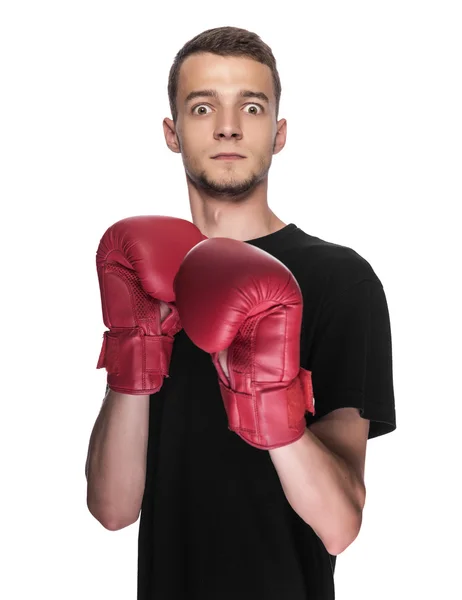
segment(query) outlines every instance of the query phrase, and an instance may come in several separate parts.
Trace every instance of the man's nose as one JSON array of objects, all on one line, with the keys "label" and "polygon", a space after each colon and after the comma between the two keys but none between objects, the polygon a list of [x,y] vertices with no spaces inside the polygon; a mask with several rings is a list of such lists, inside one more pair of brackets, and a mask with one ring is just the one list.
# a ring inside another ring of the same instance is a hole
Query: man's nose
[{"label": "man's nose", "polygon": [[228,112],[224,113],[218,118],[214,134],[216,138],[228,138],[230,139],[235,138],[239,139],[243,136],[239,118],[233,110]]}]

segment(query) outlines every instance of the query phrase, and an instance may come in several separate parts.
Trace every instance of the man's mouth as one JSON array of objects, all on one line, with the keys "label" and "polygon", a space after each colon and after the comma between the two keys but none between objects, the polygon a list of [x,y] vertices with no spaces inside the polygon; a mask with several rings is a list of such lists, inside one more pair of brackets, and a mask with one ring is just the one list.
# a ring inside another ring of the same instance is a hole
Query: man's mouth
[{"label": "man's mouth", "polygon": [[213,157],[214,159],[223,160],[234,160],[246,158],[242,156],[242,155],[230,153],[222,153]]}]

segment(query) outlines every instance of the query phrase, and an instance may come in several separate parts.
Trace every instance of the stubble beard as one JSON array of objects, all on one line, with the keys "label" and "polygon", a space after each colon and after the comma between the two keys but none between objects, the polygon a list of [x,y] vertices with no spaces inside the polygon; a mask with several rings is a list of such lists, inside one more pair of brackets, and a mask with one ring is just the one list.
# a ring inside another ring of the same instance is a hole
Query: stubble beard
[{"label": "stubble beard", "polygon": [[[231,167],[222,180],[212,179],[204,168],[197,170],[194,167],[194,161],[185,153],[179,140],[186,176],[190,183],[210,196],[235,201],[240,201],[245,199],[267,175],[272,162],[272,151],[267,161],[263,155],[259,161],[259,168],[257,172],[253,172],[244,179],[239,179],[235,174],[231,174]],[[274,149],[274,141],[271,149]],[[246,159],[237,159],[240,160],[248,160]]]},{"label": "stubble beard", "polygon": [[[237,201],[244,199],[248,194],[254,190],[257,186],[267,175],[271,164],[271,159],[268,165],[263,158],[261,158],[258,170],[253,172],[244,178],[239,177],[237,173],[231,171],[231,167],[220,179],[211,177],[207,171],[203,169],[196,171],[192,165],[188,165],[185,160],[185,169],[188,180],[197,188],[214,197]],[[240,160],[248,160],[246,159],[237,159]]]}]

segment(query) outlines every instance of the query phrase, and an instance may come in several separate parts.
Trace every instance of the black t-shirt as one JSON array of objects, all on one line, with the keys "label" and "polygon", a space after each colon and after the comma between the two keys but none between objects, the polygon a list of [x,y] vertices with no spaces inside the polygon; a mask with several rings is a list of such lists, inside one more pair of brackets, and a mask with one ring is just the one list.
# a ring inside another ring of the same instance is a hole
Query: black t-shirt
[{"label": "black t-shirt", "polygon": [[[320,539],[289,505],[268,452],[249,445],[229,429],[216,373],[209,354],[199,350],[182,330],[175,337],[169,376],[158,393],[151,395],[146,485],[139,525],[138,600],[334,600],[335,557],[330,555]],[[276,232],[247,242],[275,256],[290,269],[300,285],[304,302],[301,342],[301,366],[311,371],[316,415],[306,414],[307,426],[339,407],[357,407],[362,417],[371,420],[369,438],[385,434],[396,429],[392,368],[392,355],[389,313],[382,284],[367,261],[350,248],[328,242],[307,234],[292,223]]]}]

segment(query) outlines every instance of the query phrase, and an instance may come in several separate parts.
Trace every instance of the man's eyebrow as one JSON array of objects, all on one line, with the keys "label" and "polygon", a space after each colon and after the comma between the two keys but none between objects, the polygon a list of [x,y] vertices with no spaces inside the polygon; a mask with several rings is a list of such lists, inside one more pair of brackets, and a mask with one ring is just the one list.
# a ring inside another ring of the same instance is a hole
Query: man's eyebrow
[{"label": "man's eyebrow", "polygon": [[[186,104],[193,99],[199,97],[211,97],[217,99],[218,97],[218,91],[211,89],[204,89],[190,92],[187,96],[185,100],[185,104]],[[268,97],[265,93],[256,91],[248,90],[241,90],[238,95],[243,98],[256,98],[261,100],[269,104],[270,102]]]}]

